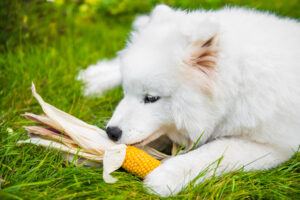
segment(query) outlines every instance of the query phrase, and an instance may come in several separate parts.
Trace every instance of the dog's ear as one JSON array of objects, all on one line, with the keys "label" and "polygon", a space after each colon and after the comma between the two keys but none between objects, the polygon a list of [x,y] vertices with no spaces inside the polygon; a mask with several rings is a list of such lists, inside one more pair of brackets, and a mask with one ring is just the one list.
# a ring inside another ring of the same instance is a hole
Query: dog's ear
[{"label": "dog's ear", "polygon": [[150,15],[152,20],[156,20],[163,21],[164,19],[168,19],[168,18],[172,17],[173,11],[174,10],[170,7],[164,4],[159,4],[161,5],[157,5],[153,10]]},{"label": "dog's ear", "polygon": [[133,23],[133,28],[138,31],[147,25],[150,20],[150,17],[146,15],[141,15],[137,17],[136,18]]},{"label": "dog's ear", "polygon": [[192,43],[188,58],[185,61],[187,64],[198,69],[204,73],[208,76],[212,75],[215,69],[217,63],[218,49],[218,35],[216,34],[205,40],[199,40]]},{"label": "dog's ear", "polygon": [[141,15],[137,17],[136,18],[133,23],[133,28],[138,31],[142,29],[141,28],[145,27],[150,21],[151,20],[157,20],[161,21],[166,18],[170,17],[172,13],[172,8],[169,7],[169,6],[162,4],[160,4],[155,7],[151,13],[150,16],[146,15]]},{"label": "dog's ear", "polygon": [[208,20],[196,27],[195,26],[189,27],[184,30],[185,35],[188,41],[188,48],[187,55],[183,61],[190,66],[199,70],[208,76],[212,75],[215,69],[217,62],[219,42],[219,25]]}]

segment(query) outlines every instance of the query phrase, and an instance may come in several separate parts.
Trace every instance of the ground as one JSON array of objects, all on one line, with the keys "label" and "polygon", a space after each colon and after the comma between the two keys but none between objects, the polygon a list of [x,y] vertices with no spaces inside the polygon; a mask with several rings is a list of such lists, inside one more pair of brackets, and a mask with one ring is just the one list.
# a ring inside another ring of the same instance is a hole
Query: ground
[{"label": "ground", "polygon": [[[21,146],[16,146],[16,140],[28,138],[22,127],[30,123],[19,115],[27,111],[41,113],[41,109],[30,93],[30,87],[32,80],[36,85],[39,93],[50,103],[92,124],[104,127],[106,122],[110,117],[117,103],[122,97],[122,89],[118,88],[108,92],[103,97],[84,97],[82,93],[83,84],[75,80],[77,73],[82,69],[102,58],[110,58],[125,45],[125,40],[130,29],[130,24],[136,14],[148,12],[156,3],[165,2],[176,7],[192,9],[199,8],[214,9],[227,5],[239,5],[270,11],[280,15],[300,19],[300,5],[298,0],[254,1],[247,1],[236,0],[224,1],[220,0],[192,1],[168,0],[164,1],[152,0],[143,1],[115,0],[80,0],[67,3],[63,0],[49,1],[32,1],[2,0],[0,4],[0,174],[0,199],[158,199],[159,197],[147,193],[140,179],[120,170],[113,174],[120,179],[116,184],[105,184],[102,178],[102,168],[89,168],[65,162],[59,152],[29,145]],[[239,171],[209,180],[198,186],[194,187],[190,186],[172,199],[296,199],[300,197],[300,153],[296,153],[292,159],[274,169],[266,171],[248,172]]]}]

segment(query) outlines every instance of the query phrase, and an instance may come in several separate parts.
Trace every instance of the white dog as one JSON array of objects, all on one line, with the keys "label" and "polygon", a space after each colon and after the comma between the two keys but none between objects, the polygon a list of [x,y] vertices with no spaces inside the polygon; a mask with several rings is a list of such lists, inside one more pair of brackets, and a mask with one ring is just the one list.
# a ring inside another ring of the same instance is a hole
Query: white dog
[{"label": "white dog", "polygon": [[[80,77],[86,84],[86,94],[99,93],[123,82],[124,97],[117,107],[107,127],[107,132],[110,138],[121,143],[132,144],[145,144],[166,133],[175,143],[187,146],[201,138],[196,150],[168,159],[146,177],[145,182],[148,188],[162,196],[167,196],[178,193],[191,181],[197,177],[196,184],[215,174],[217,175],[242,168],[246,170],[259,170],[272,168],[289,159],[298,148],[300,143],[300,23],[294,20],[276,17],[272,14],[237,8],[226,8],[215,11],[200,10],[192,12],[172,9],[164,5],[158,5],[149,16],[139,16],[134,23],[134,30],[125,49],[121,51],[116,59],[99,63],[80,73]],[[205,170],[205,176],[197,176]]]}]

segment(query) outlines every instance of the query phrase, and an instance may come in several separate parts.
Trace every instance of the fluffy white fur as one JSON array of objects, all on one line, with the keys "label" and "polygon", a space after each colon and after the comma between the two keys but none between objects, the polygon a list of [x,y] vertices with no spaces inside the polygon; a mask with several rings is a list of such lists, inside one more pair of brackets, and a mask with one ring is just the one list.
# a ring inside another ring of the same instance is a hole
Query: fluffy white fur
[{"label": "fluffy white fur", "polygon": [[[213,174],[213,169],[217,175],[244,167],[245,170],[259,170],[271,168],[289,159],[298,148],[300,141],[300,25],[297,21],[285,18],[279,18],[271,14],[237,8],[226,8],[215,11],[200,10],[192,12],[172,9],[163,5],[156,7],[150,15],[138,17],[134,24],[134,29],[126,48],[119,53],[119,66],[115,61],[99,63],[81,74],[82,79],[87,83],[86,94],[96,93],[115,85],[122,81],[125,96],[116,109],[107,126],[117,126],[124,131],[119,142],[130,144],[143,141],[154,133],[165,133],[175,142],[186,145],[195,141],[203,134],[198,148],[188,153],[174,157],[166,161],[147,176],[144,182],[149,189],[162,196],[168,196],[179,192],[202,171],[206,169],[206,174],[197,179],[197,184]],[[204,43],[215,37],[215,49],[217,53],[215,66],[193,66],[188,63],[205,46]],[[142,100],[146,94],[162,97],[157,102],[146,104]],[[117,69],[120,65],[121,76]]]},{"label": "fluffy white fur", "polygon": [[119,60],[120,59],[117,58],[107,61],[106,60],[98,62],[97,64],[89,66],[86,70],[81,70],[77,78],[77,79],[82,81],[85,83],[85,87],[84,94],[87,95],[96,95],[102,94],[102,92],[117,86],[120,84],[121,80],[121,76],[119,66]]}]

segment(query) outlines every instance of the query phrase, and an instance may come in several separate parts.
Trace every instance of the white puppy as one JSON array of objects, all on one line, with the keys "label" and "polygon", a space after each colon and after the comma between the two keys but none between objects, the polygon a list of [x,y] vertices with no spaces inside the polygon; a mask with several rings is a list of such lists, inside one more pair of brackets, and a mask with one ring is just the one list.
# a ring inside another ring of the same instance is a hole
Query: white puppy
[{"label": "white puppy", "polygon": [[[201,10],[190,12],[172,9],[163,5],[156,7],[150,15],[139,17],[134,23],[134,30],[125,49],[121,51],[117,60],[107,62],[88,70],[103,70],[92,80],[86,71],[81,73],[81,79],[88,83],[87,94],[101,91],[122,82],[125,96],[119,104],[108,124],[107,131],[110,138],[121,143],[131,144],[138,143],[147,143],[165,133],[175,142],[184,145],[195,142],[201,137],[198,148],[188,153],[170,158],[146,177],[145,184],[153,191],[163,196],[175,194],[182,190],[189,182],[197,177],[196,184],[212,175],[239,169],[242,167],[246,170],[259,170],[271,168],[289,159],[298,148],[300,141],[300,24],[294,20],[276,17],[272,14],[237,8],[226,8],[215,11],[205,11]],[[106,87],[100,87],[103,79]],[[196,177],[205,170],[205,175]]]}]

